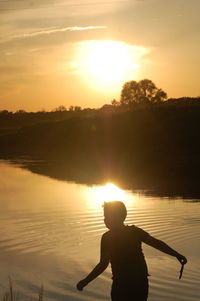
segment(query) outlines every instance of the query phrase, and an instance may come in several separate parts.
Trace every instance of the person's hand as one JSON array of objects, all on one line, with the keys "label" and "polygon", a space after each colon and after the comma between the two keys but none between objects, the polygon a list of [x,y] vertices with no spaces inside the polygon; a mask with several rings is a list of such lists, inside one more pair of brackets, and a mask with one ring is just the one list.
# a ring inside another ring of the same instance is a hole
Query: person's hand
[{"label": "person's hand", "polygon": [[82,280],[77,283],[77,290],[82,291],[83,289],[88,283],[85,279]]},{"label": "person's hand", "polygon": [[187,262],[187,261],[186,257],[180,254],[179,253],[176,257],[181,264],[181,265],[185,265]]}]

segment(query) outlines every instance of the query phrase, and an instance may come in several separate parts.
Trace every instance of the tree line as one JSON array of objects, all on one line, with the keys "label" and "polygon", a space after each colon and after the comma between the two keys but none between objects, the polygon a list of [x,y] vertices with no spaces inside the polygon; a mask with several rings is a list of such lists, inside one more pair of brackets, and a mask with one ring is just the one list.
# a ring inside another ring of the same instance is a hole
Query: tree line
[{"label": "tree line", "polygon": [[[86,108],[81,108],[81,106],[72,106],[72,105],[67,108],[63,105],[60,105],[50,111],[43,109],[34,113],[45,113],[68,112],[78,112],[82,111],[87,112],[92,110],[95,111],[101,110],[104,111],[114,111],[122,109],[127,110],[132,109],[136,106],[141,105],[143,106],[148,105],[158,105],[163,103],[173,105],[196,105],[200,104],[200,97],[190,97],[172,98],[168,99],[167,94],[163,89],[157,87],[154,82],[148,79],[144,79],[137,82],[134,80],[125,82],[122,88],[120,97],[119,101],[115,99],[111,100],[111,104],[106,104],[101,107],[96,109]],[[21,115],[27,113],[24,109],[20,109],[15,112],[10,111],[6,110],[0,110],[0,116],[5,115],[14,114]]]},{"label": "tree line", "polygon": [[[200,125],[200,98],[191,98],[169,99],[161,90],[151,83],[143,80],[142,82],[127,82],[122,89],[120,100],[103,106],[99,109],[64,110],[63,107],[52,112],[47,112],[4,114],[0,115],[0,158],[22,156],[47,160],[60,160],[65,162],[65,168],[61,177],[66,177],[71,180],[82,181],[92,181],[96,178],[97,183],[100,178],[115,178],[120,182],[124,181],[124,185],[128,183],[139,189],[149,189],[153,188],[172,191],[188,189],[193,192],[199,191],[200,171],[200,134],[198,130]],[[55,170],[62,170],[62,165]],[[163,96],[158,99],[158,95]]]}]

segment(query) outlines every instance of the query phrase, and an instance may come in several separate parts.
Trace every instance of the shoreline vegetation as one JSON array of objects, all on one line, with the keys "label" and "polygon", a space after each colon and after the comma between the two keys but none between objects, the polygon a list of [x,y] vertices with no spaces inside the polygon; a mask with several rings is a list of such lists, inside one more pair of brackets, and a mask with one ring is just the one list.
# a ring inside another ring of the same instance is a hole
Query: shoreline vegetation
[{"label": "shoreline vegetation", "polygon": [[[85,184],[100,184],[111,179],[125,189],[149,191],[156,194],[166,196],[199,197],[200,190],[199,186],[200,178],[200,97],[195,98],[185,97],[177,99],[159,100],[157,94],[166,98],[166,93],[159,89],[149,97],[152,85],[140,95],[140,101],[137,100],[138,83],[132,81],[128,88],[134,90],[124,90],[128,83],[123,88],[120,102],[113,100],[111,104],[105,105],[99,109],[84,109],[72,106],[67,110],[63,105],[50,112],[27,112],[20,110],[14,113],[5,110],[0,112],[0,158],[4,159],[27,158],[21,166],[36,173],[43,174],[58,179]],[[142,80],[143,84],[154,84],[148,80]]]},{"label": "shoreline vegetation", "polygon": [[[21,298],[18,294],[18,293],[14,291],[13,284],[11,277],[9,275],[8,280],[8,286],[9,286],[8,290],[4,293],[3,294],[0,300],[3,301],[19,301],[24,299],[23,297]],[[37,299],[34,300],[38,301],[44,301],[44,292],[43,285],[41,285],[41,286],[38,290],[38,295]],[[31,300],[33,300],[32,298]]]},{"label": "shoreline vegetation", "polygon": [[52,162],[46,165],[41,162],[37,164],[24,164],[24,166],[34,172],[48,175],[56,178],[88,184],[94,183],[98,184],[111,178],[120,183],[126,188],[156,191],[161,194],[176,195],[198,195],[199,191],[200,149],[200,135],[199,131],[200,121],[200,100],[189,103],[169,103],[150,105],[137,105],[131,108],[113,108],[109,106],[103,109],[93,110],[31,113],[0,114],[1,133],[0,138],[0,157],[9,159],[22,157]]}]

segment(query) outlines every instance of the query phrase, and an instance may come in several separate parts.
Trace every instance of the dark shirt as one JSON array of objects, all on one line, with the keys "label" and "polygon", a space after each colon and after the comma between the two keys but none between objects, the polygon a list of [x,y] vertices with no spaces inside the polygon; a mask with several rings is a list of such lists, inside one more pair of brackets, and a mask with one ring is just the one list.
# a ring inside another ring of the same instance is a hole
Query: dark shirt
[{"label": "dark shirt", "polygon": [[109,255],[112,271],[114,281],[118,279],[120,280],[122,279],[126,280],[135,278],[144,278],[148,276],[148,272],[146,262],[142,250],[141,244],[146,239],[149,234],[140,228],[134,226],[125,226],[117,230],[110,230],[103,235],[102,240],[102,251],[108,253]]}]

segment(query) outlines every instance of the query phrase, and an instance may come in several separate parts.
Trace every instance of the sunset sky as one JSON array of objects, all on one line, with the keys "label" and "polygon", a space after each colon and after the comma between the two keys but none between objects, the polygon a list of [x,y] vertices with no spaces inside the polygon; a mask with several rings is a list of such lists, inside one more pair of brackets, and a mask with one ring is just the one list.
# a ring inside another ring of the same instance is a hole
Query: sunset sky
[{"label": "sunset sky", "polygon": [[0,0],[0,110],[5,109],[12,110],[23,109],[28,111],[51,110],[60,105],[68,106],[73,105],[95,108],[111,102],[113,98],[119,99],[121,87],[126,80],[137,80],[148,78],[154,81],[158,87],[163,89],[167,92],[169,97],[194,96],[200,96],[200,78],[199,74],[200,64],[200,0],[107,0]]}]

